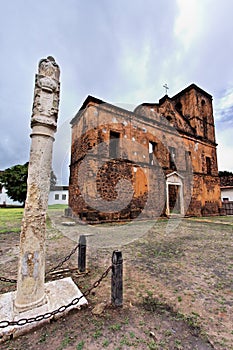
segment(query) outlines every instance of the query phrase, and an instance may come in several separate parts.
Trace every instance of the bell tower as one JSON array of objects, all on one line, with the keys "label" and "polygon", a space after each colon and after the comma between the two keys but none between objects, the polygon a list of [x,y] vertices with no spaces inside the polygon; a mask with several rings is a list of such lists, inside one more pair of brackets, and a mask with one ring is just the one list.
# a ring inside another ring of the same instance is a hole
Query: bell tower
[{"label": "bell tower", "polygon": [[212,96],[194,84],[191,85],[176,95],[172,98],[175,103],[176,108],[178,112],[188,119],[191,125],[196,131],[196,135],[204,140],[215,144],[215,131],[213,115]]}]

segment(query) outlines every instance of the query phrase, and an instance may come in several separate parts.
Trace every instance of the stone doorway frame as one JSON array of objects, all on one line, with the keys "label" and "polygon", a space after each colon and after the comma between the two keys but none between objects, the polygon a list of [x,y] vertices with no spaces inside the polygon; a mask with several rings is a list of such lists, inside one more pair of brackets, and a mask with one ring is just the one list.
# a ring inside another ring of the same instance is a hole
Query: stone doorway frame
[{"label": "stone doorway frame", "polygon": [[183,181],[183,177],[175,171],[171,173],[166,176],[166,215],[168,216],[173,215],[170,213],[169,198],[169,186],[173,185],[178,186],[179,186],[179,193],[180,209],[180,213],[179,213],[176,215],[184,216],[184,198]]}]

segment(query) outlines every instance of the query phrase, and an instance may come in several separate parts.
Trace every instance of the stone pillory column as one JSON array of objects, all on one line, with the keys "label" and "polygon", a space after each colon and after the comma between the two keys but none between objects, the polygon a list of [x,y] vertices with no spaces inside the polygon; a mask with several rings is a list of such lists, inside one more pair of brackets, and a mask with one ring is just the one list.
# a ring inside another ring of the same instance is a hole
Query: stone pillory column
[{"label": "stone pillory column", "polygon": [[16,297],[14,305],[18,311],[25,311],[41,305],[46,302],[44,285],[45,271],[45,243],[46,221],[46,214],[50,184],[50,180],[54,134],[56,132],[58,112],[60,84],[59,81],[60,69],[53,57],[49,56],[39,62],[38,74],[36,74],[34,96],[33,110],[31,120],[31,129],[32,127],[30,158],[28,171],[27,190],[27,196],[22,224],[20,243],[20,251]]}]

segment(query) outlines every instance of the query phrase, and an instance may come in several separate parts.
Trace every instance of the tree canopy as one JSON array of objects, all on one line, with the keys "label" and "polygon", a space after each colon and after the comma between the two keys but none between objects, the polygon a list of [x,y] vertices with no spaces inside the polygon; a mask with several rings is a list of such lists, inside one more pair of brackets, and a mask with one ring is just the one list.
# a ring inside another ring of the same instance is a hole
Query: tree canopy
[{"label": "tree canopy", "polygon": [[[12,200],[17,201],[23,204],[24,205],[26,200],[27,192],[27,183],[28,169],[28,162],[22,165],[15,165],[0,172],[0,185],[4,186],[7,192],[7,194]],[[54,188],[56,184],[57,179],[52,169],[51,173],[50,184],[50,189]]]},{"label": "tree canopy", "polygon": [[219,171],[218,175],[219,173],[219,177],[222,177],[233,176],[233,172],[224,170],[225,171]]},{"label": "tree canopy", "polygon": [[227,186],[233,186],[233,173],[230,171],[226,171],[227,170],[223,171],[219,171],[220,183],[220,185],[224,187]]},{"label": "tree canopy", "polygon": [[0,183],[6,188],[7,194],[12,200],[17,201],[23,204],[25,203],[27,191],[27,182],[28,166],[28,162],[22,165],[15,165],[11,167],[6,169],[0,173]]}]

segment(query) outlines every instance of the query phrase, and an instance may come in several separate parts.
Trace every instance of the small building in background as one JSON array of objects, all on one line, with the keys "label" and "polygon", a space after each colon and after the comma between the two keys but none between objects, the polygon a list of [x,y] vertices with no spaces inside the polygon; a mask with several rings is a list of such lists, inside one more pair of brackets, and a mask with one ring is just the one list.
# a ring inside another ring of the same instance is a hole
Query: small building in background
[{"label": "small building in background", "polygon": [[231,186],[221,186],[221,198],[223,202],[233,202],[233,185]]},{"label": "small building in background", "polygon": [[[69,205],[68,204],[68,186],[54,186],[50,191],[49,196],[48,205],[61,204]],[[17,201],[12,200],[7,194],[5,187],[0,184],[0,207],[8,207],[15,206],[22,207],[24,204]]]},{"label": "small building in background", "polygon": [[61,204],[69,205],[68,204],[68,186],[53,186],[53,188],[51,189],[49,194],[48,205]]},{"label": "small building in background", "polygon": [[220,176],[220,180],[221,196],[222,202],[233,202],[233,175],[231,172],[225,171],[221,172],[221,171],[219,172]]},{"label": "small building in background", "polygon": [[0,184],[0,207],[13,206],[21,206],[24,204],[22,203],[21,203],[17,201],[12,200],[7,194],[7,189],[6,191],[5,187]]},{"label": "small building in background", "polygon": [[233,175],[231,172],[225,171],[223,172],[219,172],[220,176],[220,187],[221,191],[222,209],[222,213],[226,215],[233,215]]}]

